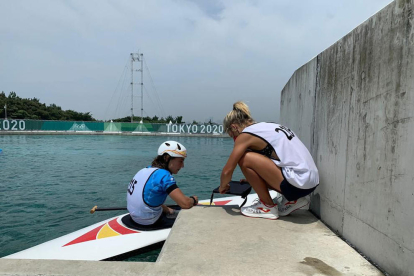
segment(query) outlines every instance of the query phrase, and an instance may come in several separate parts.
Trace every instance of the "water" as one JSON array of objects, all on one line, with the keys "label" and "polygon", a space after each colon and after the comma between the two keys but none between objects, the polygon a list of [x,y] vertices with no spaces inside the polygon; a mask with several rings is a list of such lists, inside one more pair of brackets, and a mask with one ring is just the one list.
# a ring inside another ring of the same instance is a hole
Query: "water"
[{"label": "water", "polygon": [[[159,145],[166,140],[175,140],[185,145],[189,154],[184,167],[176,177],[177,183],[186,195],[197,195],[201,199],[209,199],[212,190],[218,186],[221,171],[233,147],[233,140],[224,138],[136,136],[84,135],[5,135],[0,137],[0,201],[0,258],[61,236],[111,217],[125,213],[125,211],[97,212],[92,215],[88,212],[95,204],[101,207],[112,206],[126,206],[126,192],[128,183],[138,170],[149,165],[155,156]],[[160,250],[156,250],[130,259],[128,261],[155,261]],[[237,169],[232,179],[242,179],[241,171]],[[172,204],[170,199],[165,203]]]}]

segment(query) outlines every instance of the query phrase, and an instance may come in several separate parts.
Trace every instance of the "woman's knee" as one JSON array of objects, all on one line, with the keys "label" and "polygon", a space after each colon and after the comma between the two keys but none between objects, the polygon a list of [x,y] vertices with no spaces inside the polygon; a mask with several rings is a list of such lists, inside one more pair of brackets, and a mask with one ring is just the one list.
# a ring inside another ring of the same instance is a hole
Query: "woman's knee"
[{"label": "woman's knee", "polygon": [[245,154],[239,159],[238,164],[240,167],[241,168],[243,168],[245,166],[244,163]]},{"label": "woman's knee", "polygon": [[241,169],[245,168],[249,168],[252,160],[252,154],[255,154],[251,152],[246,152],[240,159],[238,163]]}]

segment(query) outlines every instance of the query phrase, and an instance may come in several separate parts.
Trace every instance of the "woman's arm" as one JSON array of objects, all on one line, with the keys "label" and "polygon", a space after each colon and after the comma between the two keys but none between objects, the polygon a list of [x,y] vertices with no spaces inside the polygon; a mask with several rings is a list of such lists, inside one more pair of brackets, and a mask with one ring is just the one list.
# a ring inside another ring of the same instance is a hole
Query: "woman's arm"
[{"label": "woman's arm", "polygon": [[232,175],[239,161],[245,153],[247,149],[251,146],[254,140],[254,136],[250,135],[243,133],[238,136],[235,142],[233,150],[229,157],[227,162],[223,169],[221,175],[219,192],[222,194],[226,193],[228,191],[229,187],[228,183],[231,181]]},{"label": "woman's arm", "polygon": [[183,209],[189,209],[198,204],[198,197],[193,195],[194,199],[190,197],[185,196],[179,188],[177,188],[170,192],[169,196]]}]

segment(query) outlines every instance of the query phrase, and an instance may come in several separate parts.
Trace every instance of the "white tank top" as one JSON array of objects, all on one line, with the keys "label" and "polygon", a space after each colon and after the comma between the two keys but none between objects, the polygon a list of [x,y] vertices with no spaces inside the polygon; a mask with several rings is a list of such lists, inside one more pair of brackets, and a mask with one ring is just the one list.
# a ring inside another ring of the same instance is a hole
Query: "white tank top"
[{"label": "white tank top", "polygon": [[319,178],[318,171],[311,155],[306,147],[292,131],[286,127],[275,123],[263,123],[257,123],[247,127],[243,131],[243,133],[248,133],[258,137],[265,141],[273,148],[280,160],[276,160],[272,159],[277,166],[281,168],[284,175],[287,181],[294,186],[301,189],[309,189],[313,188],[319,184]]},{"label": "white tank top", "polygon": [[127,208],[132,218],[136,223],[144,225],[150,225],[156,222],[162,213],[162,206],[154,207],[148,206],[143,199],[143,190],[147,182],[150,177],[158,168],[144,168],[137,173],[130,182],[127,193]]}]

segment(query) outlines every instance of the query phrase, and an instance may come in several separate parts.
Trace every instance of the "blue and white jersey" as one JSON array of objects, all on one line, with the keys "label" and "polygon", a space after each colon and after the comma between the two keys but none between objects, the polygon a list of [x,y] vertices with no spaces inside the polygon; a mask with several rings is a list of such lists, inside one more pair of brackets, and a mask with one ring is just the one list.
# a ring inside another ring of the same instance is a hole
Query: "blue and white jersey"
[{"label": "blue and white jersey", "polygon": [[165,201],[169,193],[178,187],[174,178],[168,170],[156,168],[148,167],[139,171],[133,178],[128,186],[127,197],[127,208],[133,220],[138,223],[144,225],[150,225],[156,222],[162,213],[162,208],[161,206]]}]

